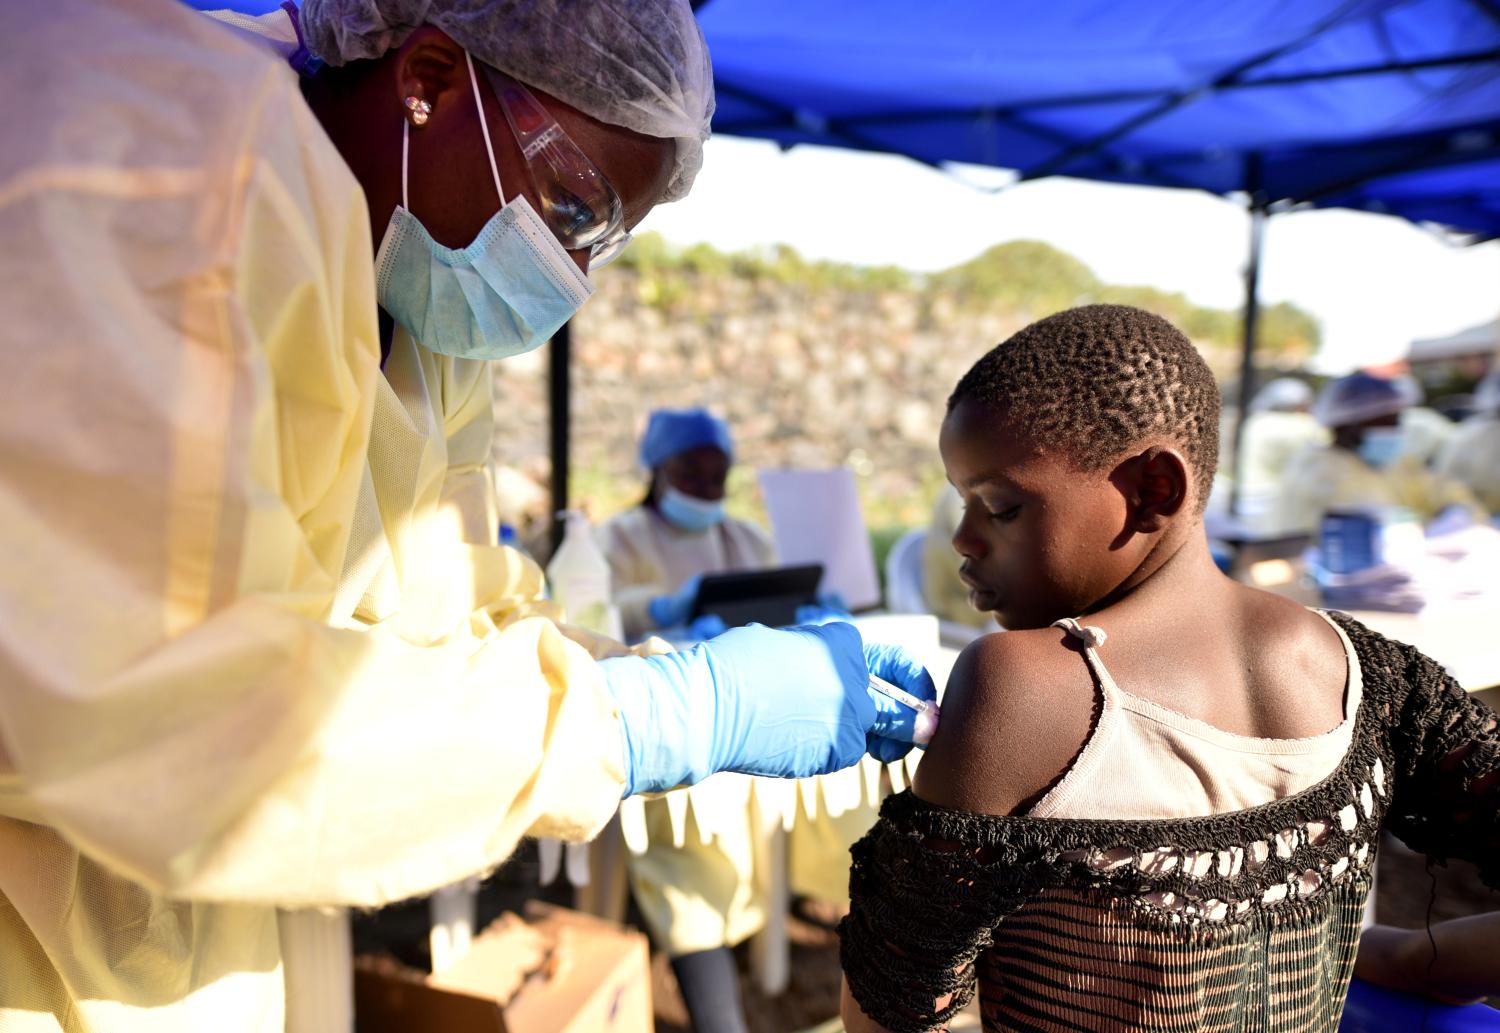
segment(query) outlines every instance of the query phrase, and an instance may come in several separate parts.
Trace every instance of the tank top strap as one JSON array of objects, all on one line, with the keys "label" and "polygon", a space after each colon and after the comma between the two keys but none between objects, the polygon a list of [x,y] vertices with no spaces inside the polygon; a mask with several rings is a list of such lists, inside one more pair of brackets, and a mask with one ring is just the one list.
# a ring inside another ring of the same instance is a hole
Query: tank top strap
[{"label": "tank top strap", "polygon": [[1052,627],[1062,628],[1079,641],[1083,649],[1085,660],[1106,699],[1118,700],[1122,693],[1099,656],[1097,650],[1107,639],[1107,634],[1103,629],[1096,626],[1082,624],[1079,620],[1072,618],[1063,618],[1053,623]]},{"label": "tank top strap", "polygon": [[1066,618],[1056,622],[1051,626],[1063,629],[1081,643],[1086,661],[1101,700],[1100,713],[1087,741],[1070,766],[1028,813],[1034,817],[1050,817],[1063,812],[1072,798],[1080,792],[1086,792],[1115,740],[1121,726],[1120,716],[1124,702],[1120,690],[1098,656],[1097,648],[1108,637],[1101,628],[1083,625],[1076,619]]}]

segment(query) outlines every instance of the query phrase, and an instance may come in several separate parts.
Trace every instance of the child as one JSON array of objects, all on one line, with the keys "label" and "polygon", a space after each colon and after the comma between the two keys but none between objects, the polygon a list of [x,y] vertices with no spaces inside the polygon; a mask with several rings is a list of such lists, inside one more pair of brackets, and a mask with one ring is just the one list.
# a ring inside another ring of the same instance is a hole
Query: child
[{"label": "child", "polygon": [[845,1023],[849,1032],[938,1030],[979,988],[985,1030],[1335,1031],[1350,975],[1380,826],[1433,856],[1475,859],[1489,885],[1500,885],[1500,740],[1493,711],[1470,699],[1433,661],[1342,616],[1311,611],[1223,578],[1212,561],[1201,519],[1218,456],[1219,396],[1212,375],[1189,341],[1166,321],[1135,308],[1099,305],[1067,311],[1031,325],[978,361],[953,391],[940,441],[945,465],[967,508],[954,540],[973,602],[1011,631],[982,638],[964,651],[951,675],[940,727],[910,791],[888,799],[877,827],[853,849],[852,912],[842,925]]}]

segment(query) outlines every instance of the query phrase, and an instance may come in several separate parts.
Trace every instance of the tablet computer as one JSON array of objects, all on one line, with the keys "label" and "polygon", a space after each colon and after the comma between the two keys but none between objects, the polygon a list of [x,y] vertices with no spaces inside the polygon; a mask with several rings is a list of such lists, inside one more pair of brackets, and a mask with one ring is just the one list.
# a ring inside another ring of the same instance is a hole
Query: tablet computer
[{"label": "tablet computer", "polygon": [[689,619],[706,614],[716,614],[730,627],[758,622],[773,627],[795,624],[797,608],[817,602],[817,589],[824,572],[820,563],[703,575]]}]

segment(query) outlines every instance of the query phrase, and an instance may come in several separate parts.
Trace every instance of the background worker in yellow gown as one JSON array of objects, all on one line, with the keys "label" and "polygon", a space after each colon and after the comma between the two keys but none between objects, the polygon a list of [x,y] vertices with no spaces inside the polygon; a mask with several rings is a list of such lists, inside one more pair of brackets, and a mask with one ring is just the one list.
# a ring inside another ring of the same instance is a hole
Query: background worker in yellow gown
[{"label": "background worker in yellow gown", "polygon": [[1333,434],[1331,444],[1307,446],[1289,461],[1284,472],[1276,523],[1287,533],[1316,533],[1324,513],[1336,509],[1375,507],[1405,507],[1425,522],[1452,505],[1484,514],[1471,492],[1461,483],[1428,469],[1418,457],[1405,453],[1399,414],[1418,400],[1410,383],[1357,372],[1330,382],[1321,390],[1313,411],[1319,422]]},{"label": "background worker in yellow gown", "polygon": [[[650,476],[646,497],[638,505],[612,518],[600,528],[600,541],[611,568],[611,589],[629,638],[674,627],[700,638],[724,631],[723,622],[709,615],[688,626],[701,575],[774,566],[777,558],[769,537],[757,526],[725,514],[723,500],[735,450],[728,425],[702,408],[652,411],[639,446],[639,460]],[[732,948],[758,932],[766,922],[766,901],[756,882],[751,816],[717,815],[711,835],[689,828],[679,843],[666,799],[652,799],[644,804],[648,846],[628,859],[632,892],[654,939],[669,956],[696,1033],[738,1033],[746,1029]]]},{"label": "background worker in yellow gown", "polygon": [[[459,880],[504,860],[522,834],[586,837],[610,817],[623,794],[695,782],[720,769],[803,777],[909,741],[908,716],[868,697],[869,669],[929,694],[915,665],[882,651],[870,665],[853,628],[738,632],[671,658],[592,658],[619,649],[556,624],[534,563],[496,544],[488,491],[489,360],[537,346],[590,295],[586,269],[656,202],[682,195],[693,180],[712,108],[708,59],[686,1],[644,0],[586,17],[553,3],[326,0],[231,26],[157,0],[59,0],[36,8],[0,7],[0,87],[27,102],[0,112],[0,290],[8,374],[0,385],[0,514],[10,543],[0,571],[0,1018],[5,1032],[338,1031],[348,1025],[347,938],[291,908],[386,903]],[[541,198],[561,181],[594,205],[561,222]]]},{"label": "background worker in yellow gown", "polygon": [[1310,412],[1315,400],[1315,393],[1304,381],[1291,377],[1279,377],[1270,381],[1258,390],[1252,400],[1243,431],[1242,462],[1243,491],[1260,494],[1280,488],[1288,461],[1307,446],[1327,445],[1331,435]]},{"label": "background worker in yellow gown", "polygon": [[600,528],[600,543],[610,564],[612,595],[620,610],[627,638],[633,640],[654,631],[685,626],[703,574],[760,569],[776,565],[775,549],[768,535],[754,524],[726,514],[724,501],[727,479],[733,463],[734,449],[728,424],[703,409],[657,409],[650,414],[639,448],[639,462],[650,473],[646,496],[639,504],[612,518]]},{"label": "background worker in yellow gown", "polygon": [[1474,414],[1464,421],[1446,444],[1437,464],[1438,473],[1465,484],[1492,514],[1500,514],[1500,366],[1485,376],[1474,392]]}]

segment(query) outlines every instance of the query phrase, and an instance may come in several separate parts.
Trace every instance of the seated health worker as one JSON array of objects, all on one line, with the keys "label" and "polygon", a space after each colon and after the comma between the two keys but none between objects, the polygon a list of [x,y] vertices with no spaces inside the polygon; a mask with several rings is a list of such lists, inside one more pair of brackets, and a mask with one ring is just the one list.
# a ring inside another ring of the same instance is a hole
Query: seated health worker
[{"label": "seated health worker", "polygon": [[1330,434],[1310,412],[1315,399],[1314,392],[1304,381],[1291,377],[1279,377],[1265,384],[1253,397],[1243,431],[1244,438],[1242,468],[1245,490],[1251,492],[1275,492],[1284,481],[1285,469],[1291,458],[1308,446],[1327,445]]},{"label": "seated health worker", "polygon": [[1474,397],[1475,414],[1464,421],[1446,444],[1437,461],[1438,472],[1467,486],[1491,513],[1500,513],[1500,367],[1486,375],[1477,388]]},{"label": "seated health worker", "polygon": [[1455,480],[1429,470],[1418,456],[1408,451],[1400,424],[1402,413],[1418,400],[1413,382],[1393,380],[1359,371],[1328,383],[1319,394],[1313,414],[1333,435],[1332,443],[1307,446],[1287,463],[1277,504],[1277,525],[1287,533],[1316,533],[1324,514],[1330,510],[1373,507],[1405,507],[1425,523],[1450,506],[1460,506],[1482,516],[1483,510],[1467,487]]},{"label": "seated health worker", "polygon": [[[636,506],[612,518],[599,529],[600,543],[610,564],[613,594],[629,640],[669,628],[709,635],[723,627],[703,620],[687,627],[701,575],[775,565],[775,552],[769,537],[754,525],[725,514],[725,486],[735,452],[727,423],[701,408],[653,410],[639,446],[639,462],[651,473],[646,497]],[[661,797],[644,802],[647,849],[628,858],[631,889],[654,941],[668,954],[696,1033],[741,1033],[747,1028],[739,995],[736,965],[730,949],[763,929],[767,905],[756,878],[750,816],[717,815],[711,823],[712,834],[677,836],[667,800]]]},{"label": "seated health worker", "polygon": [[966,505],[954,542],[973,601],[1011,630],[979,639],[960,655],[947,686],[941,723],[910,790],[887,799],[878,826],[852,850],[851,913],[842,925],[843,1017],[848,1032],[940,1030],[979,990],[984,1029],[1335,1033],[1343,1008],[1382,828],[1431,857],[1474,860],[1485,883],[1500,888],[1500,737],[1495,712],[1471,697],[1434,661],[1341,615],[1308,609],[1224,577],[1213,562],[1202,519],[1218,458],[1219,390],[1191,341],[1160,317],[1127,306],[1099,305],[1066,311],[1033,324],[982,357],[954,388],[940,437],[945,469]]},{"label": "seated health worker", "polygon": [[762,529],[725,513],[725,484],[735,456],[728,424],[701,408],[655,410],[650,416],[639,447],[639,462],[651,473],[647,493],[641,503],[608,521],[600,528],[600,542],[610,565],[614,599],[621,612],[627,638],[634,640],[656,630],[687,625],[702,574],[759,569],[777,564],[773,544]]}]

